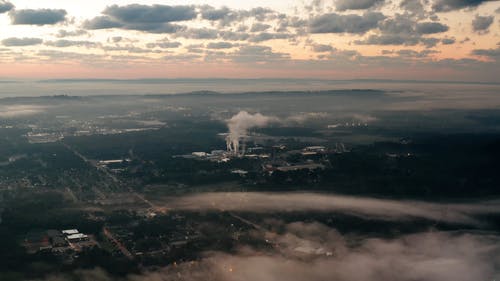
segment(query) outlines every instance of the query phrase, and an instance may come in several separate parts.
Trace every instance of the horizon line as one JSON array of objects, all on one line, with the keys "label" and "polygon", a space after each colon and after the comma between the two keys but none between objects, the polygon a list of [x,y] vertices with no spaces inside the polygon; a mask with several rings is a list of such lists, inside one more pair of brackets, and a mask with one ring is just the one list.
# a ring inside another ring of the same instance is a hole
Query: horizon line
[{"label": "horizon line", "polygon": [[125,83],[138,83],[151,84],[155,83],[159,84],[171,82],[177,82],[181,81],[192,82],[228,81],[283,81],[292,82],[296,81],[341,82],[358,82],[365,83],[369,82],[388,83],[424,83],[447,84],[472,84],[495,85],[500,85],[500,82],[488,81],[465,81],[443,80],[397,79],[384,79],[370,78],[348,79],[333,79],[311,78],[219,78],[150,78],[146,77],[142,78],[133,78],[129,79],[123,78],[64,78],[42,79],[16,79],[8,78],[4,80],[0,79],[0,83],[23,83],[27,82],[44,83],[84,83],[89,82],[104,83],[108,82]]}]

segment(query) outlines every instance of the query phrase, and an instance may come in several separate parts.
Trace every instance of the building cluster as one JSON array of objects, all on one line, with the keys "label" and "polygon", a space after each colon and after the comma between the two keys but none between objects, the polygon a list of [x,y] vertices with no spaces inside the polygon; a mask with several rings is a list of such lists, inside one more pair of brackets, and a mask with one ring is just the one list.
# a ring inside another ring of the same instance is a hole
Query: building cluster
[{"label": "building cluster", "polygon": [[[179,252],[178,250],[186,246],[190,243],[195,243],[204,237],[191,223],[187,223],[186,217],[176,214],[170,216],[169,225],[169,230],[164,232],[157,232],[149,233],[150,230],[142,230],[137,228],[138,222],[125,225],[112,225],[105,227],[104,234],[107,238],[118,250],[124,256],[130,259],[134,259],[143,260],[168,257],[174,255]],[[151,222],[156,219],[156,215],[152,216],[145,213],[145,220]],[[143,235],[138,233],[148,233]]]},{"label": "building cluster", "polygon": [[[235,158],[242,159],[254,159],[262,161],[261,166],[263,171],[270,174],[276,171],[287,172],[301,170],[308,170],[325,169],[326,167],[322,160],[324,155],[334,153],[341,153],[350,152],[346,148],[343,143],[337,143],[334,148],[330,149],[324,146],[317,145],[313,146],[308,146],[301,149],[290,149],[285,145],[281,144],[269,146],[258,146],[250,147],[242,154],[236,154],[232,151],[218,150],[214,150],[210,153],[204,152],[192,152],[191,154],[175,156],[173,157],[180,157],[188,159],[193,159],[216,162],[228,162]],[[240,169],[233,169],[230,173],[239,175],[243,177],[247,175],[248,171]],[[299,155],[298,161],[290,161],[289,156]]]},{"label": "building cluster", "polygon": [[192,152],[191,155],[194,158],[202,159],[214,162],[218,162],[218,163],[231,161],[230,160],[232,155],[228,152],[223,150],[213,150],[209,153],[203,152]]},{"label": "building cluster", "polygon": [[[78,120],[72,119],[68,116],[56,116],[55,121],[46,121],[48,120],[30,122],[29,124],[24,125],[29,131],[24,135],[30,143],[50,143],[59,141],[67,137],[72,137],[98,135],[107,135],[146,131],[157,130],[165,126],[166,124],[158,120],[136,120],[134,115],[118,116],[112,116],[101,116],[94,120]],[[120,118],[123,118],[128,121],[128,128],[114,128],[113,122]],[[129,118],[133,119],[131,122]]]},{"label": "building cluster", "polygon": [[58,254],[69,254],[83,251],[83,250],[100,246],[91,235],[80,233],[77,229],[57,230],[52,229],[42,232],[29,233],[25,238],[24,245],[28,253],[34,253],[42,251],[55,253]]}]

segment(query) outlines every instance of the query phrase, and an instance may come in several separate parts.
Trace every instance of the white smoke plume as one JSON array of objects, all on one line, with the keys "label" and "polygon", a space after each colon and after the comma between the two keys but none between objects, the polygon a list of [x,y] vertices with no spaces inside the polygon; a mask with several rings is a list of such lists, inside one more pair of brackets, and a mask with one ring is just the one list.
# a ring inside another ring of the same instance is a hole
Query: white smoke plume
[{"label": "white smoke plume", "polygon": [[229,133],[226,139],[227,150],[237,155],[244,153],[244,149],[240,151],[240,142],[246,135],[248,130],[252,128],[264,127],[274,120],[274,118],[265,116],[259,113],[251,114],[246,111],[240,111],[238,114],[234,115],[231,119],[227,120],[227,124],[229,131]]}]

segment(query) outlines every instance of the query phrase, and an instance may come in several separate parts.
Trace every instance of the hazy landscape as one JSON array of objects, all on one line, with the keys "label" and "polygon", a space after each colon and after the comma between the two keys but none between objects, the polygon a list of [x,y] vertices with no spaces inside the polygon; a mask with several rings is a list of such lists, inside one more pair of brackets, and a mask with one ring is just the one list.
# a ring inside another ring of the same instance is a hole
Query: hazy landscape
[{"label": "hazy landscape", "polygon": [[[255,278],[262,280],[322,280],[334,276],[346,280],[411,280],[422,278],[428,280],[474,280],[498,277],[500,212],[498,164],[500,137],[497,85],[473,85],[478,91],[453,91],[440,84],[443,89],[437,92],[425,90],[402,91],[377,89],[222,93],[205,91],[167,95],[58,95],[39,97],[8,97],[2,99],[0,178],[2,201],[2,242],[3,278],[15,280],[19,278],[38,279],[92,278],[143,280],[171,280],[181,276],[185,280],[247,280]],[[53,238],[44,233],[50,230],[78,229],[91,240],[55,246]],[[483,93],[484,99],[477,100],[478,93]]]},{"label": "hazy landscape", "polygon": [[249,2],[226,0],[116,0],[94,1],[0,0],[0,233],[0,281],[474,281],[500,281],[500,0],[256,0]]}]

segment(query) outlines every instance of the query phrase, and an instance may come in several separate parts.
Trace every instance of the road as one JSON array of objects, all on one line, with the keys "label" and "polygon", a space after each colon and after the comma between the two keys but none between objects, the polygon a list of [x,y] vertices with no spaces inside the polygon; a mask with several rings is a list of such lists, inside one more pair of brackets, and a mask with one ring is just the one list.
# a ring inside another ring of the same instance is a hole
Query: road
[{"label": "road", "polygon": [[[67,144],[63,142],[62,143],[65,148],[66,148],[86,163],[94,167],[99,171],[103,173],[108,177],[114,182],[123,186],[127,186],[127,190],[133,195],[148,206],[153,209],[157,209],[157,205],[156,207],[152,202],[148,200],[143,196],[139,194],[130,187],[122,183],[121,180],[111,173],[104,167],[97,165],[95,161],[92,161],[87,158],[76,150]],[[95,192],[102,196],[99,197],[106,196],[99,190],[96,187]]]},{"label": "road", "polygon": [[252,227],[258,230],[261,230],[268,231],[262,227],[261,226],[256,224],[233,213],[229,212],[229,215],[233,217],[247,225]]},{"label": "road", "polygon": [[72,198],[73,202],[77,202],[79,201],[78,199],[73,192],[69,187],[66,187],[65,189],[69,196]]},{"label": "road", "polygon": [[117,246],[117,248],[121,251],[123,255],[132,260],[134,258],[132,254],[130,252],[121,242],[117,240],[109,230],[105,227],[103,227],[103,232],[106,237]]}]

